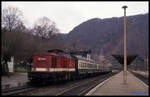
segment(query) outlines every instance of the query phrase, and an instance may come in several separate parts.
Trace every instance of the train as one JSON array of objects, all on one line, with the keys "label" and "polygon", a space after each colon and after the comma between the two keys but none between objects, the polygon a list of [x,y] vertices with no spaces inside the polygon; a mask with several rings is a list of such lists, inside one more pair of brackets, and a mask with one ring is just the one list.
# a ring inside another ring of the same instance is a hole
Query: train
[{"label": "train", "polygon": [[101,68],[101,65],[97,63],[93,60],[90,57],[90,55],[91,51],[79,51],[67,53],[62,50],[56,49],[52,49],[54,50],[49,50],[46,52],[41,53],[37,53],[33,54],[33,59],[32,63],[31,72],[28,72],[28,78],[31,84],[37,84],[48,83],[56,81],[69,80],[74,80],[87,77],[89,76],[93,76],[97,75],[111,72],[111,70],[107,68]]}]

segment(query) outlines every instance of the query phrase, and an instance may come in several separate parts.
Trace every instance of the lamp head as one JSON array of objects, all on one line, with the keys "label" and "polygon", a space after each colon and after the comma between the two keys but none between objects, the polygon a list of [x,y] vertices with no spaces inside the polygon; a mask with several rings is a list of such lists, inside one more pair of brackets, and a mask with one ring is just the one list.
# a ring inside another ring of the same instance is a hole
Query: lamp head
[{"label": "lamp head", "polygon": [[126,6],[121,7],[125,9],[129,7]]}]

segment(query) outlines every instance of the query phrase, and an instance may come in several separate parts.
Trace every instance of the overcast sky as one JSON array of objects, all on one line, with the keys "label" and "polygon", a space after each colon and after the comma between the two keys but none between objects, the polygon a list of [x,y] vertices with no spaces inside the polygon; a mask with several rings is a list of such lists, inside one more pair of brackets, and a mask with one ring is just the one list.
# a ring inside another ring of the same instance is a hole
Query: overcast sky
[{"label": "overcast sky", "polygon": [[123,5],[127,5],[128,6],[127,11],[127,16],[135,15],[140,14],[149,13],[148,6],[149,8],[148,1],[142,2],[121,2],[123,1],[117,2],[80,2],[56,2],[52,1],[54,2],[2,2],[2,9],[8,7],[8,6],[15,7],[19,8],[23,13],[24,18],[24,22],[27,27],[32,27],[37,19],[43,16],[45,16],[47,17],[56,23],[57,26],[61,33],[67,33],[73,29],[76,26],[85,21],[89,19],[96,18],[102,18],[100,19],[115,17],[120,17],[124,15],[122,7]]}]

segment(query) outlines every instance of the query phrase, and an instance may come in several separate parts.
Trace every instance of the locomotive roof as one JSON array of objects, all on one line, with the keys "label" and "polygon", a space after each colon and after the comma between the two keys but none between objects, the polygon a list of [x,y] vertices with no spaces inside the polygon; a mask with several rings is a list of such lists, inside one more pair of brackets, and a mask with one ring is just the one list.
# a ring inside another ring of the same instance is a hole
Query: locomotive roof
[{"label": "locomotive roof", "polygon": [[53,53],[35,53],[32,55],[44,55],[42,54],[47,55],[59,56],[72,58],[71,57],[70,54],[63,53],[61,52],[57,53],[51,52]]},{"label": "locomotive roof", "polygon": [[62,50],[58,49],[51,49],[53,50],[48,50],[48,53],[53,53],[59,56],[62,56],[71,57],[70,54],[66,53]]},{"label": "locomotive roof", "polygon": [[73,51],[69,52],[72,54],[79,55],[84,55],[91,54],[91,50],[81,50],[77,51]]},{"label": "locomotive roof", "polygon": [[[71,51],[69,54],[68,52],[64,52],[63,50],[60,50],[60,49],[52,49],[47,51],[47,53],[44,54],[48,54],[49,53],[49,54],[53,54],[57,56],[66,56],[66,57],[73,57],[71,55],[83,55],[86,56],[88,53],[90,54],[91,53],[91,50],[85,50],[85,51],[81,51],[81,50],[80,51]],[[70,54],[72,54],[70,55]],[[44,53],[44,52],[43,52]]]},{"label": "locomotive roof", "polygon": [[54,53],[65,52],[63,50],[57,49],[54,49],[46,51],[49,52],[56,52]]}]

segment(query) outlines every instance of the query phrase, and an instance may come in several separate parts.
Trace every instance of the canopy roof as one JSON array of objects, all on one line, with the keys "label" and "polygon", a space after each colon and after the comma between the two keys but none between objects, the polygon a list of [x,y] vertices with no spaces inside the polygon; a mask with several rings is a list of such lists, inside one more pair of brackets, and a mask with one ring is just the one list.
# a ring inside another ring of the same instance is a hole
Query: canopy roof
[{"label": "canopy roof", "polygon": [[[124,64],[124,55],[112,55],[120,64]],[[127,55],[127,65],[130,65],[135,59],[138,55]]]}]

